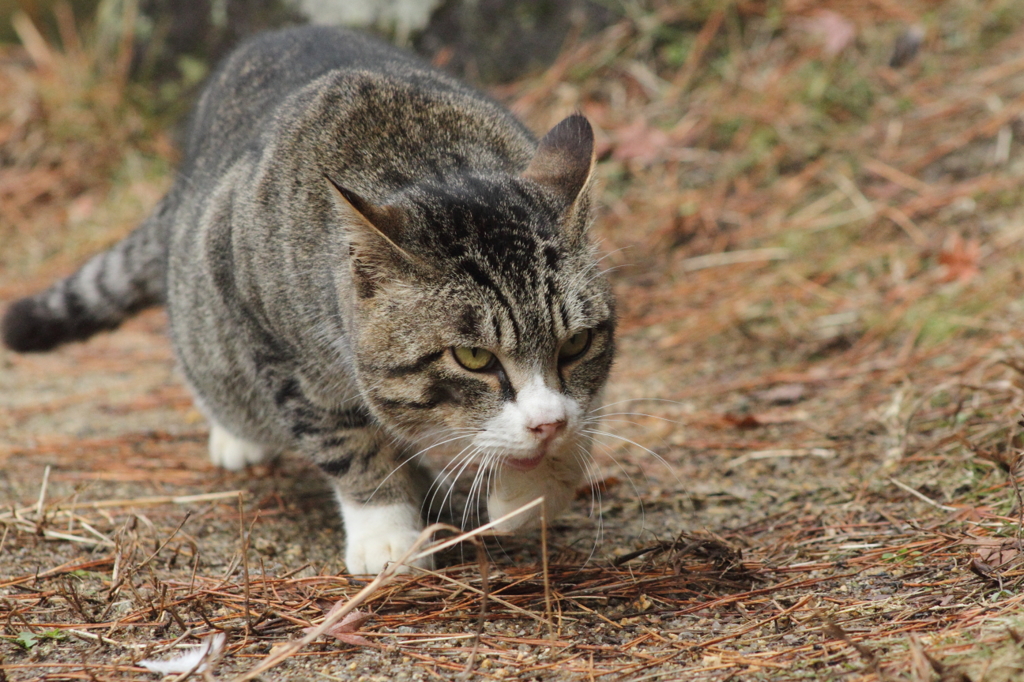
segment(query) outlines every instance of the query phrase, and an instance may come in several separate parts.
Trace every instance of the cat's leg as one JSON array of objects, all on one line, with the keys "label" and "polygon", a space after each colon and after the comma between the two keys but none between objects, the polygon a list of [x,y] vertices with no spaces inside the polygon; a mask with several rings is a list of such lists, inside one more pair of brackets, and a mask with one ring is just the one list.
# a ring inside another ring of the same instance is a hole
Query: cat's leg
[{"label": "cat's leg", "polygon": [[[390,563],[401,560],[418,539],[424,527],[420,504],[430,480],[415,462],[402,463],[399,453],[391,443],[387,443],[375,432],[350,435],[352,448],[342,452],[321,449],[315,459],[322,469],[330,475],[339,503],[346,534],[345,564],[349,572],[355,574],[377,574]],[[408,565],[433,568],[432,558],[427,557],[416,561],[407,561]],[[398,572],[408,572],[408,567],[400,567]]]},{"label": "cat's leg", "polygon": [[250,465],[256,464],[277,455],[276,451],[270,447],[237,437],[215,422],[211,422],[209,445],[210,460],[217,466],[233,471],[239,471]]},{"label": "cat's leg", "polygon": [[[345,565],[351,574],[378,574],[388,563],[400,560],[414,544],[422,532],[423,526],[418,507],[402,502],[382,505],[362,504],[339,495],[339,501],[346,533]],[[430,558],[410,563],[425,568],[433,568]],[[406,572],[404,567],[398,571]]]},{"label": "cat's leg", "polygon": [[[303,394],[300,383],[292,378],[268,373],[267,383],[285,427],[295,438],[298,449],[316,463],[329,478],[338,500],[346,535],[345,562],[349,572],[355,574],[378,574],[387,564],[401,560],[418,538],[425,526],[420,507],[431,478],[416,462],[407,462],[404,449],[382,429],[366,409],[361,406],[331,409],[316,405]],[[432,567],[430,557],[408,563],[422,567]]]},{"label": "cat's leg", "polygon": [[543,512],[548,523],[571,503],[579,486],[583,480],[590,455],[566,452],[558,456],[548,456],[533,470],[521,471],[505,467],[496,472],[487,502],[489,518],[493,521],[541,497],[545,498],[543,509],[538,505],[499,524],[496,528],[502,531],[512,531],[520,528],[538,526]]}]

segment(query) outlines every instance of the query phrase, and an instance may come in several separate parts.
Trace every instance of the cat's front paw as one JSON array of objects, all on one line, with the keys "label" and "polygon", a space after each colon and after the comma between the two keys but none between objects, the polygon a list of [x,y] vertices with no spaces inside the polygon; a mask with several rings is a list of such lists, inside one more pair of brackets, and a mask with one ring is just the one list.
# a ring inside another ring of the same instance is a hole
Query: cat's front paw
[{"label": "cat's front paw", "polygon": [[[341,505],[346,535],[345,563],[350,574],[376,574],[383,570],[387,564],[400,560],[416,542],[424,526],[417,508],[407,503],[377,506],[353,504],[342,501]],[[432,557],[427,557],[409,564],[423,568],[433,568]],[[409,566],[400,566],[397,572],[406,573],[411,570]]]},{"label": "cat's front paw", "polygon": [[233,471],[239,471],[250,465],[257,464],[268,457],[270,450],[265,446],[242,439],[235,436],[214,422],[210,430],[209,449],[210,459],[214,465]]}]

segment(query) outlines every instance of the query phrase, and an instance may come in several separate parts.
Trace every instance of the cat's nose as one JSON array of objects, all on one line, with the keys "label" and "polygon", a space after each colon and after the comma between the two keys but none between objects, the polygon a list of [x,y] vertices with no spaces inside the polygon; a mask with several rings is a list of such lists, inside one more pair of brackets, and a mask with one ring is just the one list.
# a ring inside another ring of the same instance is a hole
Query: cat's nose
[{"label": "cat's nose", "polygon": [[535,434],[543,441],[551,441],[565,425],[565,420],[558,420],[558,421],[540,424],[532,427],[528,427],[531,432]]}]

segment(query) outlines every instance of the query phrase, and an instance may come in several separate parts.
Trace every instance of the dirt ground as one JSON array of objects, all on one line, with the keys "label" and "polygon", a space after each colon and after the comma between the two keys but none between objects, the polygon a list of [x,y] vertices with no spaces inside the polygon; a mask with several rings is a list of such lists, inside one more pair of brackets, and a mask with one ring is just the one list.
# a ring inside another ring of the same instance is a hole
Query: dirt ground
[{"label": "dirt ground", "polygon": [[[242,679],[266,659],[282,658],[263,680],[595,679],[599,680],[1024,680],[1019,430],[1024,398],[1022,148],[1024,88],[1024,15],[1013,3],[791,4],[774,14],[745,4],[703,13],[657,2],[590,41],[570,45],[549,73],[494,91],[538,131],[579,107],[598,128],[602,211],[595,229],[621,305],[620,354],[607,392],[594,487],[542,533],[490,540],[482,560],[472,544],[443,553],[443,569],[384,584],[357,606],[369,618],[284,656],[284,647],[367,584],[342,572],[342,532],[330,494],[313,466],[294,456],[235,475],[212,467],[206,456],[207,427],[177,375],[162,310],[148,311],[111,333],[43,355],[0,355],[0,680],[155,680],[138,662],[169,657],[224,632],[227,646],[206,678]],[[129,229],[166,187],[173,156],[161,125],[131,107],[128,89],[100,78],[80,93],[67,86],[69,63],[36,47],[7,54],[0,79],[0,161],[0,302],[31,292]],[[889,66],[891,52],[915,25],[923,31],[921,54],[906,65]]]}]

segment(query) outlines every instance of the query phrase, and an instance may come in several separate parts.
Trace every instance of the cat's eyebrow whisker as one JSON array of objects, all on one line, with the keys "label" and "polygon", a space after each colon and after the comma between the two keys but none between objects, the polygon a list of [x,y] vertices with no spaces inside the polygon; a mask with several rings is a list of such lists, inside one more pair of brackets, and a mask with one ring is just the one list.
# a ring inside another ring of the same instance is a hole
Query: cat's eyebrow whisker
[{"label": "cat's eyebrow whisker", "polygon": [[628,266],[628,264],[619,264],[603,270],[599,270],[579,286],[586,287],[591,282],[600,277],[607,276],[608,274]]},{"label": "cat's eyebrow whisker", "polygon": [[586,298],[580,299],[586,302],[599,302],[602,298],[600,292],[596,292]]},{"label": "cat's eyebrow whisker", "polygon": [[631,246],[623,246],[607,253],[599,258],[594,262],[594,266],[597,266],[605,260],[616,254],[620,253],[632,248]]},{"label": "cat's eyebrow whisker", "polygon": [[[620,247],[587,264],[587,266],[576,273],[568,283],[567,289],[571,290],[584,287],[598,277],[614,270],[625,266],[625,264],[621,264],[605,270],[601,270],[599,266],[604,261],[614,255],[631,247]],[[581,279],[589,275],[591,275],[587,281],[580,284]]]}]

